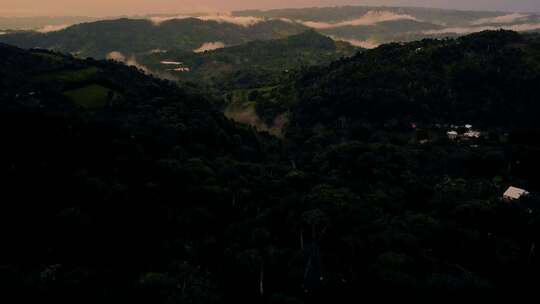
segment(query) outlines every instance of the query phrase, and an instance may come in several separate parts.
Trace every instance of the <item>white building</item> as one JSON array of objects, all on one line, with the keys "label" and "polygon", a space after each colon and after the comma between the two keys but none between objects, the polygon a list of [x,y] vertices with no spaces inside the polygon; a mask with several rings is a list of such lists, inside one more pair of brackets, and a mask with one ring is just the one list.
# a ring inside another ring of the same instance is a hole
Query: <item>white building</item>
[{"label": "white building", "polygon": [[507,201],[511,201],[516,200],[528,195],[529,193],[528,191],[516,187],[510,186],[503,195],[503,199]]},{"label": "white building", "polygon": [[183,64],[182,62],[172,61],[170,60],[167,60],[159,62],[164,65],[176,65],[178,66]]},{"label": "white building", "polygon": [[471,138],[480,138],[482,134],[480,131],[470,130],[464,133],[465,138],[466,137]]},{"label": "white building", "polygon": [[459,134],[455,131],[448,131],[447,134],[448,138],[452,140],[453,140],[457,139],[458,135]]}]

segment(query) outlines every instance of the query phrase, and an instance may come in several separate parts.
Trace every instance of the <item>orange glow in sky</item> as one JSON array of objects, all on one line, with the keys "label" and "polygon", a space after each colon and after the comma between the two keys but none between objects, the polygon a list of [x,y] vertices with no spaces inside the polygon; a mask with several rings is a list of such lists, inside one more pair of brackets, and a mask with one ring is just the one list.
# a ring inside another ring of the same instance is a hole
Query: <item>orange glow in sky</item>
[{"label": "orange glow in sky", "polygon": [[37,16],[52,15],[56,16],[63,15],[97,16],[132,15],[139,14],[193,12],[209,11],[213,12],[255,8],[275,8],[321,6],[331,6],[348,4],[361,5],[373,5],[416,6],[467,9],[492,10],[533,11],[540,12],[540,0],[451,0],[329,0],[259,0],[255,1],[249,0],[0,0],[0,16]]}]

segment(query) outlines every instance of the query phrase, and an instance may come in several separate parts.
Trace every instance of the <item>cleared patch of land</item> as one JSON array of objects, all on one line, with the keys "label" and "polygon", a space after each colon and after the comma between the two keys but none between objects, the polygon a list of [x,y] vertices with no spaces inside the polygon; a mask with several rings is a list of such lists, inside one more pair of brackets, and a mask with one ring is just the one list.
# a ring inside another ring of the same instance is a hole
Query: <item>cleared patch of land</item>
[{"label": "cleared patch of land", "polygon": [[115,92],[103,86],[94,84],[77,89],[64,92],[64,95],[76,104],[84,108],[91,109],[100,108],[106,105],[108,100],[110,96],[116,94]]},{"label": "cleared patch of land", "polygon": [[36,81],[58,81],[70,84],[77,83],[87,82],[91,81],[95,79],[100,70],[95,67],[90,67],[85,69],[73,70],[63,70],[55,73],[45,74],[36,77]]}]

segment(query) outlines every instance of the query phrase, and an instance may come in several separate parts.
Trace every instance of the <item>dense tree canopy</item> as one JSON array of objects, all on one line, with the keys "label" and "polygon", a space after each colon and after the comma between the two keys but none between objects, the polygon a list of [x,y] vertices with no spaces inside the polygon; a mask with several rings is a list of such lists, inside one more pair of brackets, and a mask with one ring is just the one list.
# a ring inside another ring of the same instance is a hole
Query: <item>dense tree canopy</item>
[{"label": "dense tree canopy", "polygon": [[[295,99],[286,106],[292,118],[281,140],[224,118],[219,100],[200,92],[196,86],[180,85],[146,76],[135,68],[108,61],[82,60],[48,51],[26,51],[1,44],[0,91],[0,181],[2,185],[0,280],[5,295],[15,295],[22,301],[120,302],[185,303],[257,302],[278,303],[325,303],[352,298],[437,292],[442,293],[531,291],[537,283],[539,230],[538,127],[538,90],[539,46],[537,38],[508,32],[487,32],[459,39],[387,45],[326,66],[306,69],[283,81],[281,95]],[[523,187],[532,193],[523,199],[509,202],[500,199],[509,185]],[[479,138],[463,136],[468,122],[483,133]],[[452,128],[460,132],[460,138],[451,141],[445,133]]]},{"label": "dense tree canopy", "polygon": [[167,20],[157,24],[145,19],[129,19],[107,20],[77,24],[61,31],[45,33],[29,32],[20,32],[0,36],[0,42],[7,43],[25,48],[37,47],[51,49],[65,53],[73,53],[83,57],[105,58],[111,52],[117,51],[129,56],[158,49],[163,50],[178,50],[191,51],[198,48],[205,43],[219,41],[229,45],[234,45],[256,40],[265,40],[281,38],[290,35],[300,33],[308,29],[302,25],[276,20],[258,23],[248,27],[231,23],[212,21],[206,21],[194,18],[178,19]]},{"label": "dense tree canopy", "polygon": [[190,81],[202,83],[220,93],[224,93],[241,89],[258,88],[275,85],[290,73],[301,68],[326,64],[341,58],[354,55],[359,49],[345,42],[337,42],[312,30],[308,30],[299,34],[279,39],[252,41],[244,44],[196,53],[192,51],[169,51],[143,55],[138,57],[138,61],[152,71],[167,73],[182,81]]}]

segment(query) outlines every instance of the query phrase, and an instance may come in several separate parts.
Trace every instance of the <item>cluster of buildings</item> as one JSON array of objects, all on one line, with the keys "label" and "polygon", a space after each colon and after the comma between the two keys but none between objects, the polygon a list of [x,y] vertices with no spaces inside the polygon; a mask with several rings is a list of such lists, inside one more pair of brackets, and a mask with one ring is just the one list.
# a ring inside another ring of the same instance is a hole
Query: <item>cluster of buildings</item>
[{"label": "cluster of buildings", "polygon": [[[452,125],[448,126],[440,125],[439,124],[434,126],[439,129],[451,129],[445,133],[449,139],[453,141],[470,140],[479,139],[485,135],[485,133],[481,131],[473,129],[473,126],[469,124],[462,126]],[[509,186],[502,196],[501,199],[506,202],[513,202],[530,195],[530,192],[524,189],[512,186]],[[418,140],[418,143],[423,144],[429,143],[429,139],[425,138]],[[410,127],[413,129],[418,131],[418,125],[415,123],[411,123]],[[478,145],[474,144],[476,145],[471,145],[471,147],[478,147]]]},{"label": "cluster of buildings", "polygon": [[457,126],[451,126],[451,130],[447,132],[447,135],[450,140],[467,139],[478,139],[484,134],[480,131],[476,130],[474,130],[472,125],[468,124],[464,126],[464,128],[467,130],[461,134],[456,131],[455,130],[463,128],[463,127]]},{"label": "cluster of buildings", "polygon": [[[465,139],[463,140],[472,139],[477,139],[481,138],[484,134],[480,131],[474,130],[472,125],[468,124],[464,126],[450,126],[451,130],[447,131],[447,135],[450,140],[458,140]],[[527,190],[512,186],[510,186],[504,193],[502,197],[503,201],[510,202],[518,200],[531,194]],[[455,131],[459,129],[467,131],[461,133],[461,134],[457,131]]]},{"label": "cluster of buildings", "polygon": [[[473,126],[469,124],[465,125],[447,125],[438,124],[431,126],[435,129],[439,131],[444,132],[443,130],[449,130],[446,133],[447,138],[453,141],[472,141],[480,139],[486,136],[487,133],[473,128]],[[417,142],[420,144],[426,144],[430,142],[429,129],[422,129],[415,123],[411,123],[410,128],[417,131]],[[471,147],[478,147],[478,144],[472,144]]]},{"label": "cluster of buildings", "polygon": [[163,65],[167,66],[171,66],[173,68],[166,70],[168,71],[185,72],[189,72],[190,70],[190,68],[183,66],[185,65],[181,62],[165,60],[160,62]]}]

